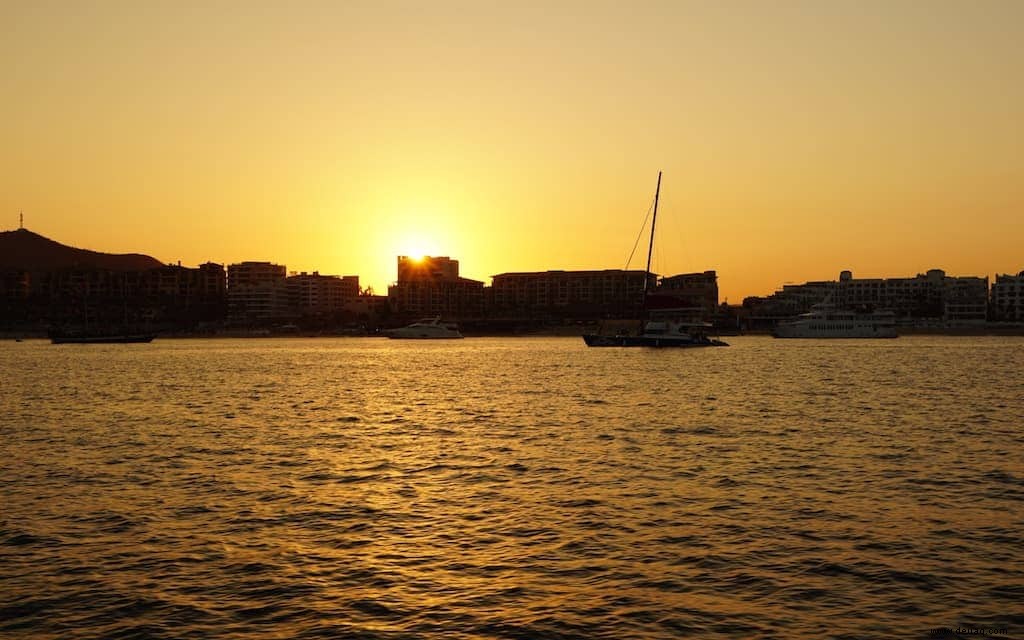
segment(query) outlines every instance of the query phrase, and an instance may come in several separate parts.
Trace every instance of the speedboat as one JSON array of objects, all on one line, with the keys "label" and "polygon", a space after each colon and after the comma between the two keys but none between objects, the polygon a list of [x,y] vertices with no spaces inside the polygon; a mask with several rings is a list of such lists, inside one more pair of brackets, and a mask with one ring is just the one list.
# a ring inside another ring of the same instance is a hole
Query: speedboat
[{"label": "speedboat", "polygon": [[459,331],[455,322],[443,322],[439,316],[431,319],[423,319],[403,327],[384,332],[387,337],[394,339],[459,339],[464,337]]}]

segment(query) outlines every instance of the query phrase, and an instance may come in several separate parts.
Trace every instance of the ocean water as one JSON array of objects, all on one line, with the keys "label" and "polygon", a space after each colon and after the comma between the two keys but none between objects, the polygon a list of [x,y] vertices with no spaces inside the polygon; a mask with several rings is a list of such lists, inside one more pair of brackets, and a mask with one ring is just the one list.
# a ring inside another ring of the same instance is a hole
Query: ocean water
[{"label": "ocean water", "polygon": [[53,345],[40,341],[0,343],[0,637],[37,639],[198,638],[461,638],[468,639],[837,638],[1024,637],[1024,338],[905,337],[887,341],[783,341],[738,336],[726,350],[587,349],[578,338],[487,338],[432,342],[371,339],[159,340],[149,345]]}]

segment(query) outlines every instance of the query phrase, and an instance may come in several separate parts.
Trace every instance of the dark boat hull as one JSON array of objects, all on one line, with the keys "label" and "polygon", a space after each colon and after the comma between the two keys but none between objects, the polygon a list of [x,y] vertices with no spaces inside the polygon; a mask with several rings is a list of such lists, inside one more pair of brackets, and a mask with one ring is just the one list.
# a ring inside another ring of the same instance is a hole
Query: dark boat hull
[{"label": "dark boat hull", "polygon": [[51,344],[117,344],[148,343],[153,341],[157,337],[153,334],[111,335],[106,336],[86,335],[66,335],[50,334]]},{"label": "dark boat hull", "polygon": [[588,347],[644,347],[667,348],[688,348],[728,346],[728,344],[719,340],[703,338],[637,336],[609,336],[593,334],[584,334],[583,338]]}]

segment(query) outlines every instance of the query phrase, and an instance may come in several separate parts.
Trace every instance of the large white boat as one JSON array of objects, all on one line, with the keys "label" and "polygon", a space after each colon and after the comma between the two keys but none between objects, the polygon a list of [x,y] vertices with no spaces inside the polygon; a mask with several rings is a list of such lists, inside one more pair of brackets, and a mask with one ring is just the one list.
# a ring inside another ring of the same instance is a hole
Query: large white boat
[{"label": "large white boat", "polygon": [[777,338],[897,338],[895,315],[890,311],[858,312],[850,310],[827,309],[819,308],[790,320],[779,322],[772,334]]},{"label": "large white boat", "polygon": [[621,331],[612,335],[596,334],[587,334],[583,336],[585,343],[590,347],[609,346],[687,347],[728,346],[726,342],[707,336],[710,326],[706,323],[692,323],[669,320],[652,320],[644,323],[642,328],[637,332]]},{"label": "large white boat", "polygon": [[459,331],[456,324],[452,322],[443,322],[439,316],[434,318],[424,319],[403,327],[386,331],[387,337],[394,339],[459,339],[464,337]]}]

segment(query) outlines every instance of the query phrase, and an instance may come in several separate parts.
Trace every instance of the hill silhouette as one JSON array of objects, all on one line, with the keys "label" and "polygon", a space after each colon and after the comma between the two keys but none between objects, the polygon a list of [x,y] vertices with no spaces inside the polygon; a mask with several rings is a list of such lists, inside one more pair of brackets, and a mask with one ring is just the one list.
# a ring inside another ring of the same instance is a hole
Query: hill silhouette
[{"label": "hill silhouette", "polygon": [[164,266],[160,261],[150,256],[139,254],[111,254],[98,252],[67,246],[25,229],[0,232],[0,269],[13,269],[33,271],[52,271],[73,268],[94,269],[116,271],[131,271],[144,270]]}]

